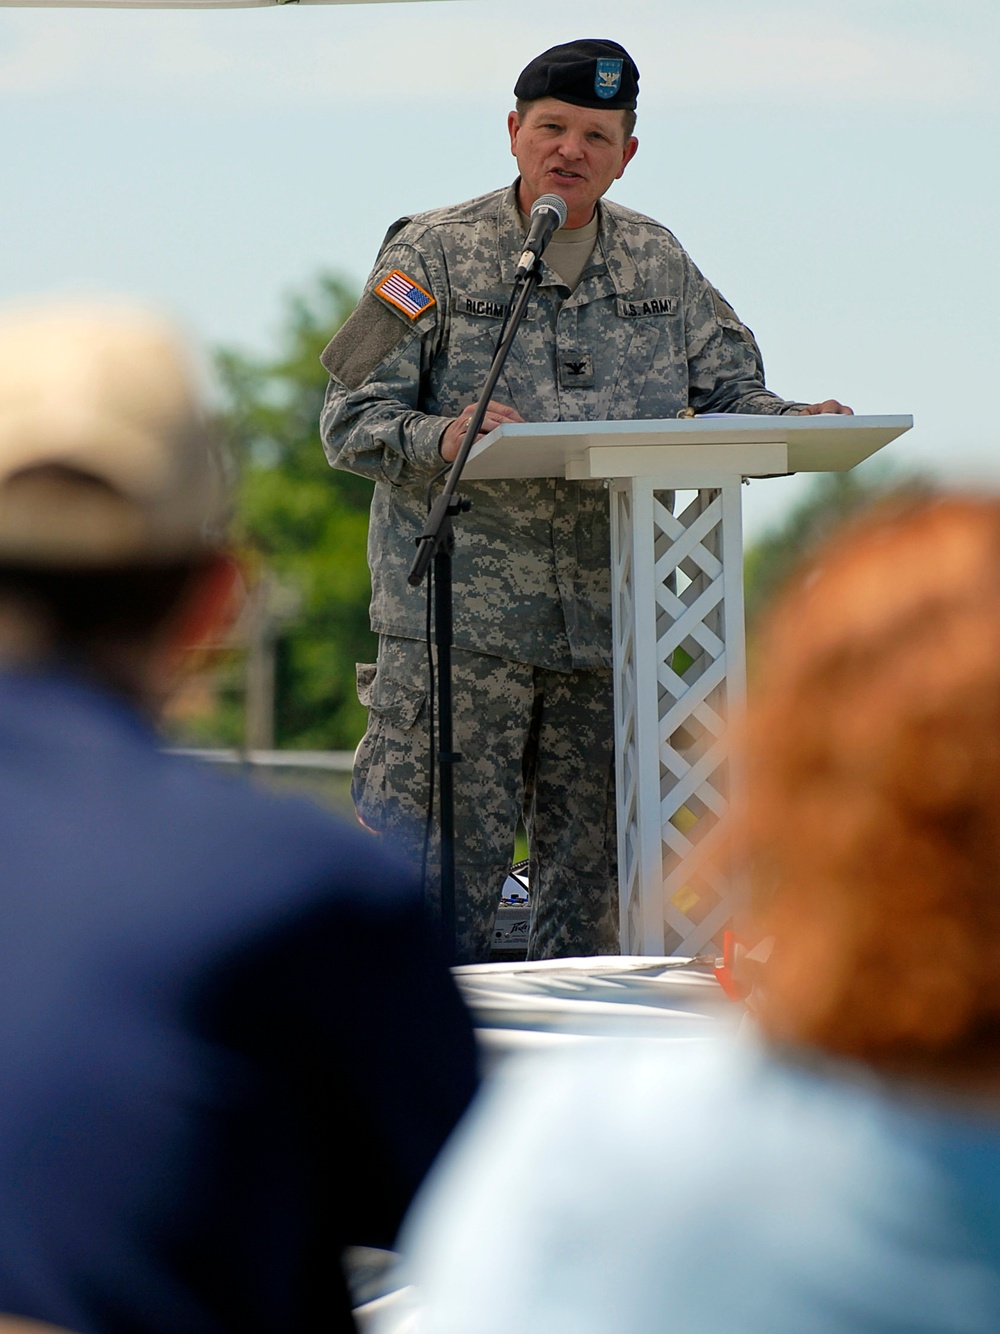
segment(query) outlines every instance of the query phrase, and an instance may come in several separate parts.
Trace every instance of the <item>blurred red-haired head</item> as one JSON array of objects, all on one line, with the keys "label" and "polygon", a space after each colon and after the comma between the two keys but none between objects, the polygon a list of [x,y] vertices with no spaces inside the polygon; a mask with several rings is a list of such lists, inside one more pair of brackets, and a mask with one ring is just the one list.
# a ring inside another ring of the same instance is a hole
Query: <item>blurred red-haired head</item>
[{"label": "blurred red-haired head", "polygon": [[933,1067],[966,1066],[1000,1052],[1000,499],[941,498],[870,515],[833,538],[785,593],[770,616],[758,648],[759,680],[748,722],[749,805],[746,829],[754,870],[756,926],[778,939],[757,1009],[761,1025],[771,1036],[873,1061]]}]

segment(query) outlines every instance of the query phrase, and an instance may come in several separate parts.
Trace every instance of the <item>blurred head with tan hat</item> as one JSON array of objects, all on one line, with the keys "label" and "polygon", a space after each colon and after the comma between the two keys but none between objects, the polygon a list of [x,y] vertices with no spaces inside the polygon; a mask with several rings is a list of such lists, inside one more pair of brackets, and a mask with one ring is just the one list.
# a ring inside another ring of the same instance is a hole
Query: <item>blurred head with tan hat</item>
[{"label": "blurred head with tan hat", "polygon": [[225,492],[219,460],[212,450],[191,357],[168,323],[142,309],[122,304],[90,302],[26,307],[0,314],[0,661],[69,660],[133,693],[148,697],[147,683],[136,679],[137,658],[205,630],[206,599],[218,613],[222,586],[231,593],[233,569],[221,553]]},{"label": "blurred head with tan hat", "polygon": [[221,480],[211,454],[194,374],[187,351],[168,325],[144,311],[122,305],[79,304],[35,307],[0,316],[0,560],[36,565],[105,566],[172,559],[204,549],[221,515]]}]

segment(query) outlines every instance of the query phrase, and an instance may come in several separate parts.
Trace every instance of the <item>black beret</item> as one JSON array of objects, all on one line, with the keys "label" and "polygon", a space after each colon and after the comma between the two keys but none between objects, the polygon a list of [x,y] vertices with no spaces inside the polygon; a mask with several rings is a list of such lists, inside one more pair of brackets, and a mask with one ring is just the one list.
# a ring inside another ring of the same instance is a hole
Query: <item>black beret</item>
[{"label": "black beret", "polygon": [[515,97],[527,101],[550,97],[579,106],[599,108],[634,109],[637,103],[639,75],[637,67],[625,49],[614,41],[598,39],[583,39],[553,47],[532,60],[520,74],[514,89]]}]

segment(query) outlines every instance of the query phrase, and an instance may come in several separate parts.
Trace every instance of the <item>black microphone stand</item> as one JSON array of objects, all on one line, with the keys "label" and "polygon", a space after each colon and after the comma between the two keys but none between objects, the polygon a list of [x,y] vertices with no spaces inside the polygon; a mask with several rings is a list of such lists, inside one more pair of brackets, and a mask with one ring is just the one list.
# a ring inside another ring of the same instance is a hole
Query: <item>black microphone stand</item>
[{"label": "black microphone stand", "polygon": [[531,297],[539,281],[540,258],[536,255],[529,269],[515,282],[509,319],[494,354],[489,373],[442,492],[429,510],[427,521],[417,541],[418,550],[407,579],[411,586],[421,585],[433,557],[434,639],[437,651],[438,740],[441,866],[441,930],[446,949],[454,956],[456,941],[454,801],[454,765],[463,758],[453,750],[453,725],[451,656],[453,641],[452,553],[454,548],[453,517],[470,509],[472,503],[454,495],[461,475],[480,430],[490,400]]}]

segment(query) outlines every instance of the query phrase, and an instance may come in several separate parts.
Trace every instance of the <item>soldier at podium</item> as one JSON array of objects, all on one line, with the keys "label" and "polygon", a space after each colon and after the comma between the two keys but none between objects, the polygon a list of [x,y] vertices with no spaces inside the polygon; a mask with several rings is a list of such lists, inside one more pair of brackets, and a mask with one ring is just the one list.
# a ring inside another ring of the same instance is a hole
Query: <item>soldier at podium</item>
[{"label": "soldier at podium", "polygon": [[[569,216],[546,250],[538,287],[482,426],[484,433],[505,422],[658,419],[683,412],[795,413],[850,412],[834,400],[812,405],[779,397],[765,387],[762,359],[752,333],[662,224],[603,198],[638,150],[634,131],[639,75],[631,56],[616,42],[590,39],[558,45],[532,60],[517,79],[507,130],[519,173],[513,185],[464,203],[400,219],[390,227],[358,307],[322,354],[331,378],[320,424],[329,462],[375,480],[369,542],[372,628],[381,636],[377,664],[358,666],[358,688],[370,720],[355,762],[354,795],[361,820],[420,854],[428,795],[429,738],[424,596],[407,584],[416,538],[424,526],[428,483],[457,453],[492,359],[533,202],[545,192],[563,196]],[[455,748],[465,759],[455,770],[457,929],[460,961],[488,958],[493,916],[522,813],[529,836],[533,914],[529,959],[618,952],[608,495],[604,483],[542,478],[461,483],[473,509],[456,522],[454,625]]]}]

